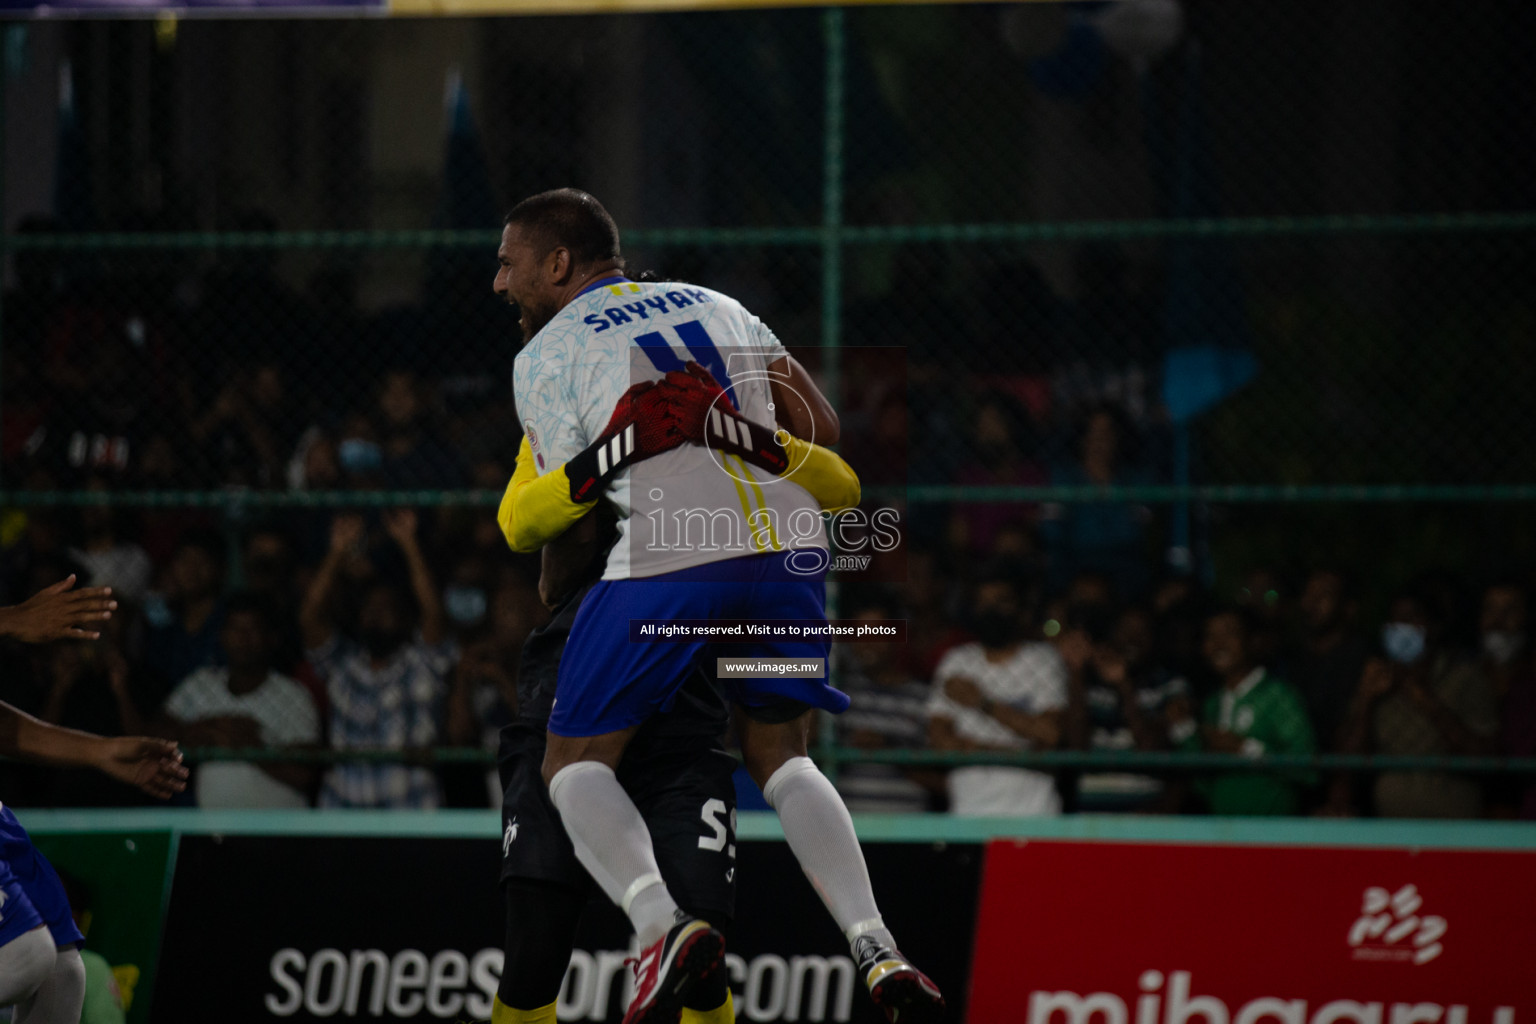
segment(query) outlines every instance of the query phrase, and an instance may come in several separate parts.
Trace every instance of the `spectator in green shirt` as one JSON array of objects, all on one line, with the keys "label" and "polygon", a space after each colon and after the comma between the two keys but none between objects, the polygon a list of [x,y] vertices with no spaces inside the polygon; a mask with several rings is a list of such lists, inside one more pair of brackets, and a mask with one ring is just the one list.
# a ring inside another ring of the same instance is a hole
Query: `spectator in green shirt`
[{"label": "spectator in green shirt", "polygon": [[[1313,754],[1315,747],[1314,735],[1301,698],[1294,688],[1270,674],[1254,655],[1254,624],[1244,610],[1221,610],[1207,618],[1203,647],[1205,657],[1222,684],[1206,701],[1199,727],[1192,719],[1187,701],[1170,709],[1171,739],[1182,750],[1219,752],[1251,757],[1273,754]],[[1241,771],[1215,775],[1200,785],[1213,813],[1223,815],[1286,815],[1296,813],[1302,788],[1311,782],[1310,773]]]}]

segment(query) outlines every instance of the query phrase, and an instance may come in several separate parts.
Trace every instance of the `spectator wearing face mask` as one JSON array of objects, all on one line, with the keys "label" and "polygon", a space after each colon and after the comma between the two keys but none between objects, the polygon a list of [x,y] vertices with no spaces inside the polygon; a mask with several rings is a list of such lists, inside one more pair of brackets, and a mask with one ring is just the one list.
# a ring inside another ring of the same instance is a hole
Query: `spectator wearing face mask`
[{"label": "spectator wearing face mask", "polygon": [[[938,664],[928,708],[930,744],[938,750],[989,751],[1050,750],[1058,746],[1063,734],[1063,714],[1068,704],[1067,671],[1058,652],[1049,644],[1029,641],[1022,588],[1016,576],[996,569],[975,585],[968,624],[979,640],[953,648]],[[1062,803],[1051,775],[1015,767],[969,766],[951,769],[947,782],[951,813],[968,817],[1059,814]]]},{"label": "spectator wearing face mask", "polygon": [[[1498,717],[1492,686],[1474,663],[1458,658],[1445,649],[1443,637],[1448,616],[1429,592],[1412,587],[1395,597],[1381,632],[1382,656],[1368,661],[1350,706],[1341,747],[1348,752],[1414,756],[1493,754],[1497,747]],[[1380,772],[1372,788],[1377,816],[1419,818],[1470,818],[1480,816],[1483,806],[1482,788],[1472,777],[1434,771]]]}]

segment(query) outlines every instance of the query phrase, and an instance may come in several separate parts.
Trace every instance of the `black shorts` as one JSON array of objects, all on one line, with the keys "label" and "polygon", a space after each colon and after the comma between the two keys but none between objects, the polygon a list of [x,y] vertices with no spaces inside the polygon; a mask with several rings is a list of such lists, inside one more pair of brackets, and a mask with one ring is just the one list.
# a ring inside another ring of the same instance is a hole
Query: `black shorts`
[{"label": "black shorts", "polygon": [[[735,792],[732,777],[737,762],[714,742],[672,736],[663,743],[632,742],[617,775],[648,825],[660,870],[671,895],[681,907],[716,924],[728,924],[734,915],[735,865]],[[532,724],[519,723],[503,729],[497,763],[503,789],[501,881],[514,878],[544,881],[585,889],[594,885],[579,861],[549,796],[541,773],[546,743],[544,732]]]}]

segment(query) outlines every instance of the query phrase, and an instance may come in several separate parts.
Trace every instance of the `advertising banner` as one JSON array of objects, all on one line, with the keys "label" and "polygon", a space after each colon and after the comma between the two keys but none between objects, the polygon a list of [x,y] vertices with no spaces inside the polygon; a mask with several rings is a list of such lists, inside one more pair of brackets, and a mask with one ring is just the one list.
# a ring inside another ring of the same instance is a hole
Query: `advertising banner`
[{"label": "advertising banner", "polygon": [[[159,986],[152,1021],[458,1020],[488,1017],[502,966],[503,906],[496,886],[500,849],[496,840],[183,835],[181,839],[161,958]],[[728,931],[727,961],[739,1021],[880,1022],[835,926],[783,842],[740,842],[737,921]],[[920,963],[963,1011],[982,855],[981,845],[872,843],[864,848],[887,921],[908,954]],[[560,1000],[560,1020],[618,1022],[630,993],[630,928],[615,908],[600,898],[589,906]]]},{"label": "advertising banner", "polygon": [[968,1020],[980,1024],[1010,1020],[1032,1024],[1518,1024],[1536,1022],[1536,852],[1058,842],[1005,840],[989,844],[984,874]]}]

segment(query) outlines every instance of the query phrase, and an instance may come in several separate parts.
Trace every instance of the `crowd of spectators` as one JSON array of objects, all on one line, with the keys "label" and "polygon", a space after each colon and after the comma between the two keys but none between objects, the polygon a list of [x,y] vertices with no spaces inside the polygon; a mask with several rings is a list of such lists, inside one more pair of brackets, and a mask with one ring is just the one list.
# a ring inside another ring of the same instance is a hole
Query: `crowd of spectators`
[{"label": "crowd of spectators", "polygon": [[[1536,756],[1536,657],[1524,580],[1490,582],[1479,599],[1443,573],[1411,581],[1379,608],[1342,568],[1250,571],[1236,591],[1215,592],[1190,574],[1163,575],[1153,512],[1129,501],[1027,505],[981,493],[976,501],[905,507],[902,583],[844,586],[839,615],[906,620],[906,645],[850,644],[833,652],[837,678],[855,702],[837,726],[842,744],[857,749],[1168,751]],[[537,596],[537,560],[510,555],[487,509],[467,506],[356,512],[294,506],[240,519],[190,502],[136,509],[105,501],[0,514],[0,603],[13,603],[74,571],[86,583],[111,586],[123,604],[103,641],[5,652],[4,698],[51,721],[106,733],[159,732],[194,748],[380,748],[405,752],[447,745],[488,746],[515,710],[520,643],[546,614]],[[511,314],[486,338],[462,339],[412,361],[400,316],[357,317],[345,275],[320,274],[310,294],[293,291],[259,260],[214,267],[190,297],[152,263],[108,276],[100,293],[61,291],[59,258],[35,252],[15,261],[19,288],[7,297],[2,470],[8,489],[77,491],[255,489],[301,491],[504,487],[518,430],[506,392]],[[1041,394],[1006,376],[972,402],[911,400],[934,380],[916,361],[906,381],[849,355],[862,385],[845,415],[845,452],[869,485],[940,481],[967,487],[1140,485],[1167,479],[1153,414],[1118,374]],[[1536,815],[1536,790],[1520,777],[1442,773],[1047,771],[981,764],[952,768],[849,764],[838,781],[854,809],[992,814],[1171,812],[1417,816]],[[188,798],[203,806],[480,806],[499,798],[492,772],[410,763],[410,759],[332,764],[205,760]],[[3,765],[0,791],[9,803],[82,805],[133,799],[90,778]],[[272,324],[304,326],[274,346]],[[194,343],[215,334],[229,343],[214,352]]]},{"label": "crowd of spectators", "polygon": [[[483,765],[425,765],[413,754],[440,745],[493,748],[497,730],[514,716],[520,644],[547,614],[537,598],[537,560],[510,554],[484,511],[392,509],[369,513],[294,510],[234,532],[215,532],[187,512],[83,507],[70,516],[51,509],[15,513],[0,564],[1,600],[9,604],[73,572],[85,582],[112,585],[122,602],[103,639],[5,651],[5,699],[52,722],[107,733],[151,732],[197,748],[385,749],[401,756],[330,764],[242,760],[237,753],[198,762],[187,800],[205,807],[485,807],[500,795]],[[998,553],[980,563],[914,544],[903,581],[844,585],[840,615],[860,620],[906,620],[907,643],[847,643],[834,647],[835,673],[854,704],[836,723],[840,744],[859,750],[1209,752],[1249,758],[1267,754],[1536,755],[1536,659],[1527,586],[1514,577],[1488,583],[1478,597],[1446,574],[1426,574],[1402,586],[1377,617],[1366,614],[1349,573],[1323,565],[1293,579],[1271,569],[1250,572],[1236,594],[1216,595],[1187,576],[1167,575],[1139,597],[1125,598],[1108,572],[1080,571],[1058,590],[1008,528],[995,531]],[[1126,812],[1431,817],[1536,816],[1536,789],[1523,777],[1421,770],[1388,772],[1112,769],[1049,771],[1006,765],[922,766],[848,763],[838,780],[854,810],[995,815]],[[85,776],[3,765],[3,793],[15,805],[98,805],[133,800],[133,794]],[[161,558],[149,555],[145,540],[173,536]]]},{"label": "crowd of spectators", "polygon": [[[1532,650],[1529,587],[1514,577],[1492,581],[1471,597],[1456,577],[1428,572],[1400,587],[1379,618],[1366,617],[1349,574],[1333,566],[1316,566],[1293,581],[1274,571],[1253,572],[1228,602],[1181,577],[1168,577],[1141,600],[1119,601],[1107,575],[1083,572],[1058,593],[1034,587],[1039,576],[1018,562],[1000,561],[968,582],[952,580],[942,595],[892,602],[892,594],[914,587],[858,589],[850,597],[853,617],[928,617],[937,604],[965,634],[930,670],[931,650],[922,643],[883,652],[847,644],[842,675],[856,706],[839,724],[844,744],[862,748],[998,751],[1208,752],[1248,758],[1324,753],[1404,756],[1529,757],[1536,753],[1536,651]],[[1429,768],[1375,772],[1249,769],[1162,772],[1094,770],[1050,773],[1017,767],[964,766],[948,771],[861,765],[849,768],[839,782],[861,810],[945,809],[960,815],[1139,812],[1445,818],[1536,817],[1536,784],[1518,775],[1461,774]]]}]

